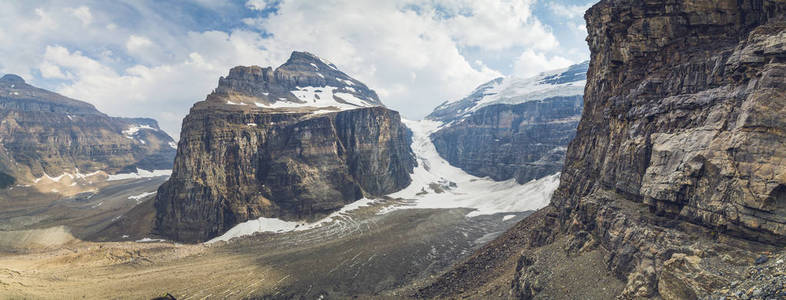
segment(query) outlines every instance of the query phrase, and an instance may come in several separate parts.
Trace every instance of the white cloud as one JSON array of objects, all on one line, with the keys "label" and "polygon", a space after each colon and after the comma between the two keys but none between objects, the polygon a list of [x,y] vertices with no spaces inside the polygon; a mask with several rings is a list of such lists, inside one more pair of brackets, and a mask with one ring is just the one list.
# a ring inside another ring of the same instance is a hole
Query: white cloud
[{"label": "white cloud", "polygon": [[93,19],[93,17],[89,7],[85,6],[81,6],[77,8],[75,8],[70,10],[75,17],[81,21],[84,26],[88,25],[92,23]]},{"label": "white cloud", "polygon": [[252,24],[271,34],[272,38],[264,40],[265,49],[282,62],[291,50],[306,50],[328,58],[348,73],[367,83],[379,93],[383,102],[410,118],[421,118],[444,100],[462,97],[479,84],[502,74],[481,64],[471,63],[460,53],[460,48],[470,46],[490,50],[496,50],[514,47],[530,48],[544,51],[556,49],[559,44],[551,32],[532,15],[531,8],[532,1],[493,0],[480,2],[455,0],[446,1],[353,2],[342,0],[324,2],[284,1],[278,4],[278,12],[266,19],[245,20],[247,24]]},{"label": "white cloud", "polygon": [[126,43],[126,47],[129,52],[136,52],[144,49],[152,45],[153,43],[147,38],[143,36],[133,35],[131,35],[127,41]]},{"label": "white cloud", "polygon": [[555,55],[549,56],[543,53],[539,53],[531,50],[527,50],[518,57],[514,64],[514,76],[525,78],[537,75],[543,71],[559,69],[567,67],[575,63],[575,62],[563,57]]},{"label": "white cloud", "polygon": [[579,18],[583,18],[584,14],[594,3],[590,3],[585,5],[565,5],[555,2],[549,3],[549,8],[555,15],[572,19]]},{"label": "white cloud", "polygon": [[60,46],[47,46],[44,55],[44,62],[60,68],[64,68],[71,71],[79,78],[90,76],[103,76],[107,77],[116,76],[116,73],[110,68],[103,65],[99,62],[85,56],[79,51],[70,52],[67,48]]},{"label": "white cloud", "polygon": [[41,76],[46,79],[64,79],[68,78],[61,70],[58,66],[50,62],[46,61],[39,64],[39,71],[41,72]]},{"label": "white cloud", "polygon": [[582,34],[586,35],[587,33],[586,24],[582,23],[574,23],[573,26],[574,30]]},{"label": "white cloud", "polygon": [[271,5],[273,4],[273,0],[248,0],[245,4],[247,8],[254,10],[263,10],[267,8]]},{"label": "white cloud", "polygon": [[60,93],[70,97],[91,102],[100,110],[111,115],[122,116],[146,116],[156,118],[164,130],[176,138],[183,118],[192,104],[202,100],[216,86],[219,76],[225,76],[231,66],[270,62],[266,53],[261,50],[260,39],[256,33],[245,31],[237,31],[230,33],[210,31],[202,33],[191,33],[183,40],[193,52],[189,53],[181,60],[154,66],[135,65],[118,72],[97,60],[84,56],[80,51],[71,51],[61,46],[50,46],[46,47],[45,63],[73,75],[73,81],[56,89]]},{"label": "white cloud", "polygon": [[155,117],[167,132],[176,136],[182,119],[193,103],[203,100],[230,68],[237,65],[279,66],[293,50],[309,51],[335,62],[343,71],[364,82],[377,91],[383,102],[409,118],[421,118],[442,101],[462,97],[478,85],[502,74],[486,65],[483,57],[467,58],[461,54],[465,47],[498,53],[523,53],[515,64],[516,71],[526,73],[538,72],[563,66],[572,54],[557,56],[551,54],[562,50],[551,29],[536,18],[532,11],[534,0],[429,0],[357,1],[253,0],[235,3],[198,0],[198,5],[217,12],[230,5],[256,10],[265,10],[275,5],[277,11],[264,17],[241,20],[254,30],[225,28],[193,30],[188,23],[159,13],[151,4],[142,2],[91,2],[90,8],[61,2],[36,3],[12,2],[0,11],[0,44],[10,46],[0,47],[0,72],[20,74],[35,85],[38,78],[49,80],[50,88],[74,98],[89,101],[110,115]]},{"label": "white cloud", "polygon": [[137,63],[142,63],[144,64],[155,65],[172,62],[168,58],[165,51],[157,47],[149,38],[139,35],[133,34],[130,35],[125,44],[126,52],[128,55],[134,57]]},{"label": "white cloud", "polygon": [[473,46],[491,50],[498,50],[515,46],[534,47],[540,49],[552,49],[558,46],[558,42],[546,26],[540,23],[532,14],[532,7],[535,0],[490,0],[484,1],[462,0],[404,0],[399,3],[399,8],[417,13],[419,15],[433,19],[436,27],[448,34],[461,46]]}]

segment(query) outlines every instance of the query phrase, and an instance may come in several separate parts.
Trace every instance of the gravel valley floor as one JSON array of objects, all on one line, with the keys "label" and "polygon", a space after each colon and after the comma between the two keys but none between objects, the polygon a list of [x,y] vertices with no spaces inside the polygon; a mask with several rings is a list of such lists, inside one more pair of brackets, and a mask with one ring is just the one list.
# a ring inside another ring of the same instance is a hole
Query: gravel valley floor
[{"label": "gravel valley floor", "polygon": [[380,215],[379,211],[397,200],[387,200],[352,211],[323,226],[311,230],[282,233],[261,233],[241,239],[210,244],[185,245],[168,242],[90,242],[74,239],[56,249],[49,247],[20,250],[0,256],[0,293],[11,298],[76,298],[87,297],[148,298],[169,293],[180,299],[227,298],[301,298],[314,299],[324,295],[329,298],[372,297],[399,297],[412,294],[413,290],[458,261],[466,257],[483,244],[517,222],[529,213],[501,214],[467,217],[468,209],[403,209]]}]

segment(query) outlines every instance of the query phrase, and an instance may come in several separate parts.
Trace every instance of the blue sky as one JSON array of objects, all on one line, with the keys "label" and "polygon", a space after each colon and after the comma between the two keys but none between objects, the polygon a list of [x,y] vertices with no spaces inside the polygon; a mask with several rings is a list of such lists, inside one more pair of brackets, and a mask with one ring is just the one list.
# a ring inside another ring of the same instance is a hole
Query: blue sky
[{"label": "blue sky", "polygon": [[531,76],[543,71],[564,67],[588,59],[583,13],[594,1],[574,0],[554,1],[520,0],[399,0],[377,1],[335,0],[312,1],[300,0],[212,0],[104,1],[92,0],[36,1],[11,0],[0,5],[0,73],[18,73],[32,84],[92,103],[110,115],[151,117],[157,119],[165,130],[177,138],[181,121],[193,103],[203,100],[233,65],[279,66],[295,50],[311,52],[335,63],[341,69],[376,90],[385,104],[412,119],[422,118],[442,101],[463,97],[478,85],[499,76]]}]

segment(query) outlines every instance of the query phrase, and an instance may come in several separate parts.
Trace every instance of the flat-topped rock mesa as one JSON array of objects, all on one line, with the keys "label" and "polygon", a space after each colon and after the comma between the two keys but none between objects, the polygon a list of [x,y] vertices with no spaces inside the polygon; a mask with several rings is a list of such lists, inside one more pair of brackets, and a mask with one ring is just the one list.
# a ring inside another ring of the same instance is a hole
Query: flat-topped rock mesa
[{"label": "flat-topped rock mesa", "polygon": [[408,185],[415,162],[411,147],[411,134],[402,124],[398,113],[382,106],[375,93],[358,81],[337,70],[335,66],[309,53],[294,52],[288,62],[276,69],[255,67],[236,67],[218,81],[220,86],[203,101],[195,104],[184,121],[172,176],[159,190],[156,199],[156,232],[171,239],[190,242],[204,241],[223,233],[238,223],[261,217],[272,217],[290,220],[304,220],[327,214],[363,197],[377,197],[402,189]]},{"label": "flat-topped rock mesa", "polygon": [[146,170],[171,169],[175,153],[173,139],[160,129],[154,119],[111,117],[97,110],[93,105],[29,85],[20,76],[9,74],[0,78],[0,159],[1,186],[6,186],[15,182],[30,183],[40,178],[55,177],[66,174],[73,178],[100,171],[107,174],[123,172],[136,172],[137,168]]},{"label": "flat-topped rock mesa", "polygon": [[488,176],[495,180],[507,180],[513,178],[522,183],[559,172],[562,168],[567,146],[575,134],[583,106],[583,93],[589,61],[561,70],[547,72],[531,78],[506,77],[496,79],[480,86],[468,96],[458,101],[443,103],[426,118],[446,123],[442,128],[430,136],[437,150],[447,161],[473,175],[481,177]]}]

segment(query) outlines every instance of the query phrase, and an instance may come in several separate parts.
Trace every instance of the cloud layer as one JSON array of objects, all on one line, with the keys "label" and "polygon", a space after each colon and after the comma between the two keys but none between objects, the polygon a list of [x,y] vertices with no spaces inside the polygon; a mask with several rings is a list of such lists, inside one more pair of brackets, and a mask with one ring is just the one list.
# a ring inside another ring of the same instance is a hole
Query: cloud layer
[{"label": "cloud layer", "polygon": [[[236,65],[276,66],[284,62],[292,50],[309,51],[334,62],[344,71],[375,89],[387,105],[414,119],[421,118],[442,101],[459,98],[481,83],[502,75],[525,76],[578,62],[586,57],[585,50],[567,49],[552,29],[560,24],[545,24],[534,11],[537,6],[534,0],[419,0],[373,1],[330,0],[320,1],[290,0],[249,0],[241,2],[204,1],[173,4],[168,1],[143,2],[57,1],[45,3],[12,2],[1,5],[0,18],[0,72],[19,74],[35,84],[77,99],[89,101],[108,114],[123,116],[144,116],[156,118],[167,132],[176,137],[182,119],[192,104],[203,99],[215,86],[219,77]],[[580,22],[576,12],[584,8],[567,5],[554,7],[547,12]]]}]

